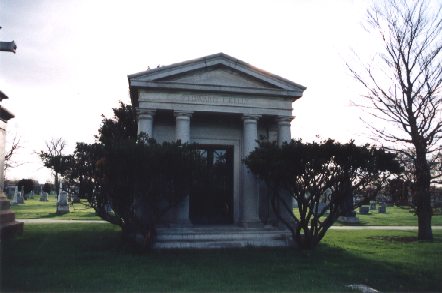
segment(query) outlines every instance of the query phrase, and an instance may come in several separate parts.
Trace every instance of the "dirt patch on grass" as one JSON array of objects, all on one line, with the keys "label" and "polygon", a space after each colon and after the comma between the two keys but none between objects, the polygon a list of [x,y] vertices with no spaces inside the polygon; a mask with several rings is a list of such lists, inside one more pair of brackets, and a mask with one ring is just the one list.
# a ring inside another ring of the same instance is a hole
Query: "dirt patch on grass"
[{"label": "dirt patch on grass", "polygon": [[368,237],[368,239],[375,240],[379,240],[391,242],[409,243],[418,241],[418,238],[416,237],[404,236],[371,236],[373,237]]}]

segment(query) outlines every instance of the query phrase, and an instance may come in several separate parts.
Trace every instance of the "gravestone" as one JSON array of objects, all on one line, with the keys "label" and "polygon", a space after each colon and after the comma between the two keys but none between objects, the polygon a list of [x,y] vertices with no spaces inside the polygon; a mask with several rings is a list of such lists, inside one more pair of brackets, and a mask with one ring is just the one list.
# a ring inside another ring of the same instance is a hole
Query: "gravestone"
[{"label": "gravestone", "polygon": [[370,201],[370,210],[376,210],[376,201]]},{"label": "gravestone", "polygon": [[75,192],[72,196],[72,202],[75,203],[80,203],[80,199],[78,194],[76,193]]},{"label": "gravestone", "polygon": [[46,192],[42,192],[40,197],[40,201],[48,201],[48,193]]},{"label": "gravestone", "polygon": [[359,209],[359,213],[362,214],[367,215],[365,214],[369,214],[369,207],[367,206],[361,206]]},{"label": "gravestone", "polygon": [[380,203],[378,209],[378,213],[386,213],[386,204],[384,203]]},{"label": "gravestone", "polygon": [[12,192],[12,197],[10,203],[12,204],[10,205],[14,205],[18,204],[18,188],[16,185],[13,194]]},{"label": "gravestone", "polygon": [[[347,224],[354,224],[359,223],[359,218],[358,218],[355,216],[339,216],[338,219],[339,222]],[[357,213],[353,211],[354,215],[355,214]]]},{"label": "gravestone", "polygon": [[24,198],[27,199],[34,199],[34,196],[33,191],[30,192],[24,195]]},{"label": "gravestone", "polygon": [[17,194],[17,193],[16,191],[12,197],[11,202],[10,200],[11,205],[16,205],[18,201]]},{"label": "gravestone", "polygon": [[7,186],[5,189],[5,193],[7,197],[7,198],[11,200],[12,199],[14,195],[16,190],[18,190],[18,187],[16,186]]},{"label": "gravestone", "polygon": [[[323,210],[325,210],[325,209],[327,205],[326,203],[318,203],[318,210],[317,210],[318,214],[320,214],[324,211],[324,215],[325,214],[328,212]],[[316,209],[314,210],[315,212],[316,210]]]},{"label": "gravestone", "polygon": [[17,192],[15,197],[16,199],[15,204],[24,204],[24,198],[21,192]]},{"label": "gravestone", "polygon": [[57,204],[57,208],[56,213],[58,214],[62,214],[69,213],[68,197],[68,193],[64,191],[61,191],[59,194]]}]

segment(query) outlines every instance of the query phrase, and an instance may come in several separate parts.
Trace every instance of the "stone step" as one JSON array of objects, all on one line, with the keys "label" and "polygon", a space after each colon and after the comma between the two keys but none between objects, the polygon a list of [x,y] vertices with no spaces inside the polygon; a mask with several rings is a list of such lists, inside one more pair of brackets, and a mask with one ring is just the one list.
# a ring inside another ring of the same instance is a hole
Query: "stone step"
[{"label": "stone step", "polygon": [[24,225],[23,222],[19,222],[15,221],[14,222],[10,222],[5,224],[0,225],[0,238],[1,240],[14,237],[23,233],[23,229]]},{"label": "stone step", "polygon": [[8,199],[4,198],[0,198],[0,210],[9,210],[11,205],[10,206],[10,201]]},{"label": "stone step", "polygon": [[11,210],[0,210],[0,224],[5,224],[10,222],[14,222],[15,220],[15,213]]},{"label": "stone step", "polygon": [[242,228],[233,226],[231,227],[203,228],[159,228],[157,231],[157,237],[154,246],[157,249],[209,249],[230,248],[253,247],[288,247],[292,242],[290,233],[286,230],[282,230],[258,228]]}]

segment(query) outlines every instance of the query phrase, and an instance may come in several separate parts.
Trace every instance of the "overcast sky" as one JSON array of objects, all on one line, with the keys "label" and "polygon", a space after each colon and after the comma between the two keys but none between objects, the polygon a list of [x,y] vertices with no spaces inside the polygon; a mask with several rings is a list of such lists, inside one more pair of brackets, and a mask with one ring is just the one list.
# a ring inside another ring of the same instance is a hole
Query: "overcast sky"
[{"label": "overcast sky", "polygon": [[8,179],[34,178],[43,183],[50,178],[50,172],[42,166],[35,152],[44,148],[45,141],[59,137],[65,138],[70,153],[77,142],[93,142],[103,114],[110,116],[112,107],[117,107],[119,100],[129,103],[127,75],[151,68],[222,52],[307,87],[303,97],[293,104],[295,119],[292,123],[292,137],[313,140],[317,136],[345,141],[355,138],[357,142],[367,142],[367,131],[360,119],[360,109],[351,105],[351,101],[361,93],[345,65],[347,61],[354,61],[352,49],[364,58],[374,52],[373,42],[361,26],[365,19],[368,2],[363,0],[307,1],[144,1],[54,0],[50,1],[28,0],[1,0],[0,5],[0,41],[15,41],[18,47],[16,54],[0,52],[0,88],[10,99],[1,104],[16,115],[8,124],[7,140],[11,141],[16,134],[20,137],[23,147],[14,159],[25,164],[6,173]]}]

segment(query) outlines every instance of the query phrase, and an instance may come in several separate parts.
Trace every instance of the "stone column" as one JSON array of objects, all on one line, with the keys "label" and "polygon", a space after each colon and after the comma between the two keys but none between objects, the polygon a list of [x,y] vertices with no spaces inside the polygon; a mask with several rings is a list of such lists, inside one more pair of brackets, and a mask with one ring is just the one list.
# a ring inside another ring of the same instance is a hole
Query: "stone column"
[{"label": "stone column", "polygon": [[[240,207],[241,215],[241,224],[245,227],[256,227],[262,225],[259,216],[258,182],[252,172],[243,164],[242,194]],[[257,129],[257,122],[260,116],[258,115],[243,115],[243,156],[245,157],[253,151],[257,145],[258,134]]]},{"label": "stone column", "polygon": [[[190,142],[190,119],[192,115],[192,112],[184,111],[176,111],[174,112],[176,119],[176,140],[181,140],[181,143],[186,143]],[[191,224],[189,216],[189,202],[190,198],[188,194],[182,201],[177,208],[176,223],[180,225],[189,225]]]},{"label": "stone column", "polygon": [[[285,142],[289,143],[291,139],[291,135],[290,124],[293,118],[292,116],[280,116],[277,118],[278,128],[278,145],[281,146]],[[293,207],[293,198],[287,190],[281,190],[281,198],[285,203],[288,207]],[[280,207],[280,214],[286,221],[291,222],[293,221],[291,214],[291,212],[289,212],[283,207],[281,202]]]},{"label": "stone column", "polygon": [[188,143],[190,140],[190,119],[192,115],[192,112],[184,111],[175,111],[176,123],[176,138],[177,140],[181,140],[181,143]]},{"label": "stone column", "polygon": [[138,126],[138,133],[139,135],[142,131],[143,132],[149,136],[149,138],[153,138],[153,117],[155,113],[155,110],[151,109],[143,109],[137,108]]},{"label": "stone column", "polygon": [[280,116],[277,118],[278,128],[278,145],[280,145],[280,146],[285,142],[290,142],[291,138],[291,135],[290,124],[293,118],[292,116]]}]

